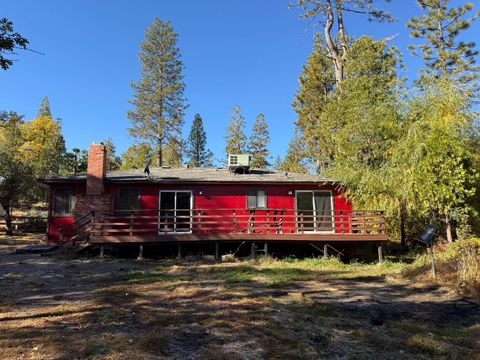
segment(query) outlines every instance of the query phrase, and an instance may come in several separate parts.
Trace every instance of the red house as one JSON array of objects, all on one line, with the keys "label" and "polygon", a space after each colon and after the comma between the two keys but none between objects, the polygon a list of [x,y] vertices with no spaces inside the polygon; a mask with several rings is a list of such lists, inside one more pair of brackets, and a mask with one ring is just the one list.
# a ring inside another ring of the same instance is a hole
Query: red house
[{"label": "red house", "polygon": [[149,175],[138,169],[106,172],[106,147],[102,143],[90,145],[87,175],[59,176],[39,179],[50,187],[50,202],[48,218],[48,241],[62,245],[84,242],[100,245],[113,244],[146,244],[204,242],[215,243],[218,257],[218,244],[227,242],[270,243],[282,242],[290,244],[305,242],[322,251],[335,243],[382,242],[387,240],[383,213],[379,211],[353,210],[351,204],[342,194],[344,190],[339,182],[307,174],[297,174],[260,170],[248,170],[241,173],[222,168],[152,168]]}]

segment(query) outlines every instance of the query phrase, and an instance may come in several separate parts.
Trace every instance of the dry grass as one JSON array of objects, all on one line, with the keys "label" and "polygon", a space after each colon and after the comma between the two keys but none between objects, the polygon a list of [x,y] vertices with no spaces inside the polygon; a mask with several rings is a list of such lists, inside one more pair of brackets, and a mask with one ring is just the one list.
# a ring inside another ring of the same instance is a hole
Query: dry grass
[{"label": "dry grass", "polygon": [[[365,359],[378,358],[401,359],[474,359],[480,350],[480,312],[461,309],[461,304],[452,304],[454,297],[442,288],[425,288],[418,283],[415,287],[397,278],[398,273],[407,265],[394,263],[345,265],[334,259],[278,260],[266,258],[255,261],[241,261],[222,263],[164,261],[150,262],[84,259],[42,258],[29,255],[14,258],[0,254],[0,261],[7,266],[0,274],[0,346],[2,359],[107,359],[118,360],[182,358],[207,359]],[[447,319],[451,315],[459,318]]]}]

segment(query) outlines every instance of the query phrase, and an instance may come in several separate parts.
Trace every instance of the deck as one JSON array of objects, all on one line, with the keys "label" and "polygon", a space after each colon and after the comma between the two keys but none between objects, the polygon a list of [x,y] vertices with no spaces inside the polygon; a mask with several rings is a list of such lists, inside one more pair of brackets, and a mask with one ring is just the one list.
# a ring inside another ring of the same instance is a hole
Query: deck
[{"label": "deck", "polygon": [[121,212],[113,214],[95,214],[89,225],[89,244],[132,244],[176,242],[221,242],[244,241],[266,241],[353,242],[376,242],[389,240],[386,233],[384,215],[382,211],[348,210],[322,211],[314,210],[255,209],[164,209]]}]

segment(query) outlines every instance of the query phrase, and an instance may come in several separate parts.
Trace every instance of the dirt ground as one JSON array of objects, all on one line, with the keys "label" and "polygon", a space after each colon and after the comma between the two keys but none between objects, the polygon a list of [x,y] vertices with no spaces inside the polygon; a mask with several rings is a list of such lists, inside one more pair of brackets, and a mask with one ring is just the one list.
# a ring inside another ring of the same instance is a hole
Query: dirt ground
[{"label": "dirt ground", "polygon": [[480,359],[480,306],[437,284],[412,284],[398,276],[398,269],[373,265],[362,267],[339,266],[329,262],[246,261],[229,263],[193,262],[170,260],[148,260],[140,261],[117,258],[41,256],[34,254],[12,254],[16,248],[35,241],[0,238],[0,359],[305,359]]}]

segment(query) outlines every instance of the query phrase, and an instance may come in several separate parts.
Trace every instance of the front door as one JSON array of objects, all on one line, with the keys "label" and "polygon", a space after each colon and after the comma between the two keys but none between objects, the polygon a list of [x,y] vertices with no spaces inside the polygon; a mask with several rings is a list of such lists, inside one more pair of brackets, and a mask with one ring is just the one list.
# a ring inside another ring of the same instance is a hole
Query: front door
[{"label": "front door", "polygon": [[299,231],[310,232],[329,232],[333,231],[333,204],[331,191],[296,191],[296,198],[297,225]]},{"label": "front door", "polygon": [[193,219],[192,216],[192,191],[179,191],[161,190],[159,196],[159,232],[166,233],[187,233],[191,232]]}]

